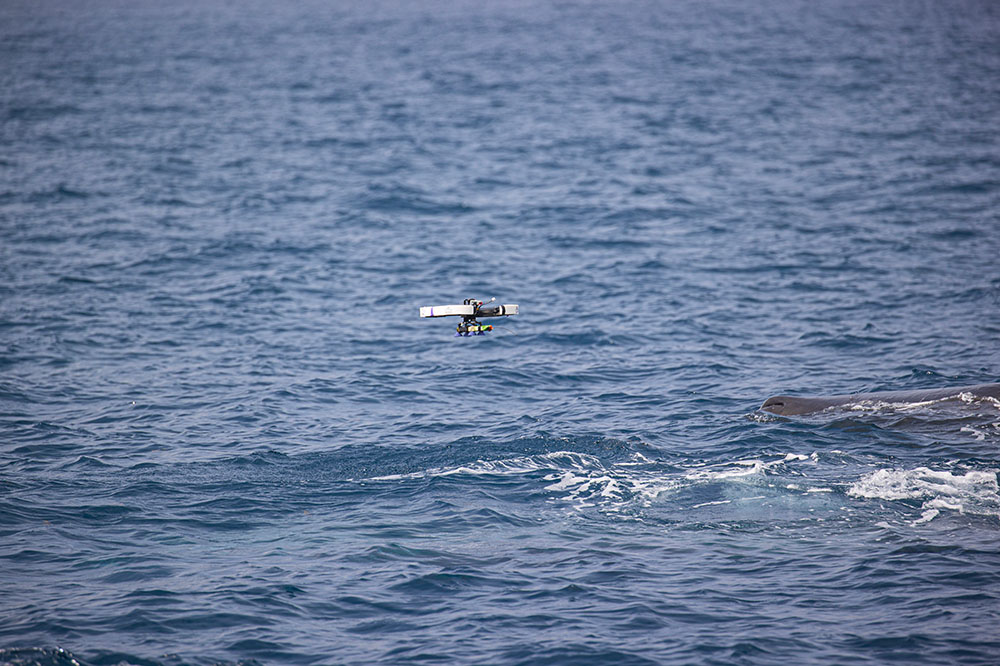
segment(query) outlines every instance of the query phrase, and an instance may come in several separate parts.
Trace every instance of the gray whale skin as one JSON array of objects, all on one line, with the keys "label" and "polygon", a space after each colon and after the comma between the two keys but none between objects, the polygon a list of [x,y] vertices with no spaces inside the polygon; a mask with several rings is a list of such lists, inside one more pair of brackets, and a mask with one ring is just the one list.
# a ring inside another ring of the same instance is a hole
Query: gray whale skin
[{"label": "gray whale skin", "polygon": [[775,396],[768,398],[759,409],[779,415],[799,415],[820,411],[829,407],[851,405],[866,401],[875,401],[893,403],[912,403],[937,400],[956,397],[963,393],[968,393],[974,396],[1000,399],[1000,383],[990,383],[970,386],[922,390],[876,392],[846,395],[817,396],[813,397]]}]

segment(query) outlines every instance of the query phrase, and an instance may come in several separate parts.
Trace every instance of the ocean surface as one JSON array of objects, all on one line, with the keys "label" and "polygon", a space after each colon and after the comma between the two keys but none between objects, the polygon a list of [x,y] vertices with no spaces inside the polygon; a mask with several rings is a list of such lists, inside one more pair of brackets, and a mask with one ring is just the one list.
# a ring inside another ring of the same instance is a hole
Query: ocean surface
[{"label": "ocean surface", "polygon": [[[869,403],[791,418],[758,411],[765,397],[934,388],[1000,381],[1000,3],[987,1],[446,1],[6,0],[0,4],[0,664],[178,666],[182,664],[1000,664],[1000,403],[971,397],[915,404]],[[454,337],[455,319],[419,319],[418,307],[492,298],[521,307],[486,336]]]}]

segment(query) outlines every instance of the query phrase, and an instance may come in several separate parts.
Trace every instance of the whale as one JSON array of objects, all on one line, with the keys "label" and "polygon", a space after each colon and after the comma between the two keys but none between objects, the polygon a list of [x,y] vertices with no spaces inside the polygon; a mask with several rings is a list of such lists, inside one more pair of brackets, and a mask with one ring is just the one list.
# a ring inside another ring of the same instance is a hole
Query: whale
[{"label": "whale", "polygon": [[960,398],[964,393],[977,398],[990,398],[1000,401],[1000,383],[987,383],[969,386],[918,390],[891,391],[823,396],[796,396],[780,395],[771,397],[764,401],[760,409],[778,415],[797,415],[808,414],[834,407],[851,406],[863,403],[877,402],[895,404],[909,404]]}]

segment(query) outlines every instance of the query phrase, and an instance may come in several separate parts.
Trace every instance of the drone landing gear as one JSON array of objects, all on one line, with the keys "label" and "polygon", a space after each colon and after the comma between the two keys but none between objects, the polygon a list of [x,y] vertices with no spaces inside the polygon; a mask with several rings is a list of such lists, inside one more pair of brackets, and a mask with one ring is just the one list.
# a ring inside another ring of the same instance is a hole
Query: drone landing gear
[{"label": "drone landing gear", "polygon": [[455,337],[467,337],[471,335],[484,335],[486,332],[494,330],[492,325],[483,325],[473,317],[464,317],[462,322],[457,325]]}]

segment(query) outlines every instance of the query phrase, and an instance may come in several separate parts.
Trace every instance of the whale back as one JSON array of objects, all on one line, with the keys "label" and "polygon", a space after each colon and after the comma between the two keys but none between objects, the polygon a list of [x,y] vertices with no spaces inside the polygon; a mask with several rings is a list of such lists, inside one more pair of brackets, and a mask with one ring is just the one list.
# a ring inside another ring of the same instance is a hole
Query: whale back
[{"label": "whale back", "polygon": [[906,404],[958,398],[961,394],[970,394],[979,398],[987,397],[1000,400],[1000,382],[968,386],[921,390],[893,391],[853,394],[805,397],[779,395],[768,398],[759,409],[778,415],[798,415],[811,413],[834,407],[859,404],[867,402],[879,402],[899,404]]}]

